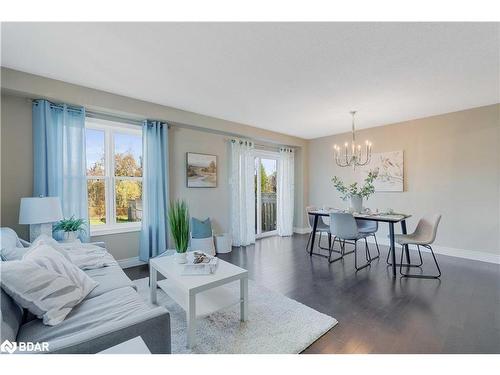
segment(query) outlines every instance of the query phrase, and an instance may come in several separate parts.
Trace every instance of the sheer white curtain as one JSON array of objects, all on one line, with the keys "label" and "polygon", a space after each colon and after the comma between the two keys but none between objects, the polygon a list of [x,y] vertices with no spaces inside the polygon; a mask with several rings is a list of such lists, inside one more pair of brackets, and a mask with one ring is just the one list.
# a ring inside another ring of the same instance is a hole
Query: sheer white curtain
[{"label": "sheer white curtain", "polygon": [[254,146],[253,142],[246,140],[234,139],[230,141],[231,152],[229,181],[231,193],[231,212],[230,216],[233,244],[235,246],[245,246],[255,242],[255,220],[254,161]]},{"label": "sheer white curtain", "polygon": [[278,191],[277,198],[277,220],[278,234],[281,236],[291,236],[293,232],[294,202],[294,149],[283,147],[280,150],[280,156],[278,164],[278,180],[277,187]]}]

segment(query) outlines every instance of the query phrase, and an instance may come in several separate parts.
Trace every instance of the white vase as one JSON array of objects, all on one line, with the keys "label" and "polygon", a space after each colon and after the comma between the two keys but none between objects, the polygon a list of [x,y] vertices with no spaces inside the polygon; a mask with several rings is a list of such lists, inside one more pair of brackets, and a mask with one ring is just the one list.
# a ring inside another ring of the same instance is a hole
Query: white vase
[{"label": "white vase", "polygon": [[77,240],[78,236],[78,231],[70,231],[68,232],[64,232],[64,242],[74,242]]},{"label": "white vase", "polygon": [[177,252],[175,256],[176,256],[176,262],[179,264],[183,264],[187,263],[187,254],[186,252],[182,253]]},{"label": "white vase", "polygon": [[355,196],[351,196],[350,200],[351,206],[350,208],[352,212],[359,213],[361,213],[363,210],[363,199],[361,196],[353,195]]}]

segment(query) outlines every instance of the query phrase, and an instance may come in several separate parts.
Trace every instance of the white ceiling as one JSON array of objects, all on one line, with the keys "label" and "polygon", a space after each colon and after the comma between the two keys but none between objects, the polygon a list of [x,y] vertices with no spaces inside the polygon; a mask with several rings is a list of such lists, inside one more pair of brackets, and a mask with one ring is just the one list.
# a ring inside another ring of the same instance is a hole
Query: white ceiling
[{"label": "white ceiling", "polygon": [[358,128],[376,126],[500,102],[499,95],[499,24],[485,23],[197,23],[2,23],[2,66],[131,97],[305,138],[313,138],[348,131],[350,127],[350,109],[358,109]]}]

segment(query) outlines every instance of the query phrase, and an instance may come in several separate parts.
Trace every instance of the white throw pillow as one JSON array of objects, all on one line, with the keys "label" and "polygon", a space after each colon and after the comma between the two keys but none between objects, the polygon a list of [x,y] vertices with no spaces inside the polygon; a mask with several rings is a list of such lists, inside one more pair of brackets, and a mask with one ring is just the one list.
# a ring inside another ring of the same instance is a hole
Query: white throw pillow
[{"label": "white throw pillow", "polygon": [[65,277],[70,280],[82,290],[82,300],[99,284],[84,272],[65,257],[61,253],[45,243],[42,243],[36,246],[31,247],[29,251],[23,256],[23,260],[28,260],[33,262],[41,267]]},{"label": "white throw pillow", "polygon": [[17,304],[27,309],[39,318],[43,318],[43,323],[52,326],[61,323],[74,307],[83,300],[86,295],[76,284],[66,277],[42,267],[35,263],[29,260],[15,260],[0,263],[1,270],[0,275],[1,286],[7,294],[11,296]]},{"label": "white throw pillow", "polygon": [[45,244],[50,246],[56,250],[60,253],[69,261],[71,261],[70,257],[66,253],[65,247],[60,244],[53,238],[45,234],[41,234],[33,241],[30,247],[30,249],[36,247],[41,244]]},{"label": "white throw pillow", "polygon": [[97,246],[89,245],[84,245],[79,248],[70,249],[67,252],[72,262],[82,270],[86,270],[100,268],[111,265],[108,260],[109,260],[108,254],[106,250]]},{"label": "white throw pillow", "polygon": [[16,233],[12,228],[4,227],[0,229],[0,256],[2,260],[6,261],[15,260],[19,260],[26,253],[28,249],[23,247]]},{"label": "white throw pillow", "polygon": [[1,260],[6,261],[20,260],[29,249],[30,248],[18,247],[2,247],[0,251]]},{"label": "white throw pillow", "polygon": [[85,270],[101,268],[109,265],[107,261],[107,251],[101,247],[90,244],[83,244],[80,240],[69,242],[59,242],[52,238],[42,233],[33,243],[31,247],[33,247],[41,244],[45,244],[49,245],[59,252],[68,260],[74,264],[80,269]]}]

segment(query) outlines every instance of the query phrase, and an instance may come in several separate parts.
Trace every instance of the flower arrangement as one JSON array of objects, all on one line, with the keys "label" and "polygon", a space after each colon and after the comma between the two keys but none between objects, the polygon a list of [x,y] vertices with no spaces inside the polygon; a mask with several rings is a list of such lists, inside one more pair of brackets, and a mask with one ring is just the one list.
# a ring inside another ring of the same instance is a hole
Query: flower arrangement
[{"label": "flower arrangement", "polygon": [[368,199],[370,195],[375,192],[375,188],[372,182],[378,177],[378,172],[370,171],[364,181],[363,186],[359,187],[357,181],[351,184],[346,186],[342,180],[338,176],[334,176],[332,180],[335,188],[341,194],[341,198],[344,200],[354,197],[358,197]]},{"label": "flower arrangement", "polygon": [[177,200],[171,203],[168,213],[169,224],[174,243],[177,253],[182,254],[186,252],[188,247],[189,239],[190,235],[189,228],[189,211],[186,202],[183,200]]}]

